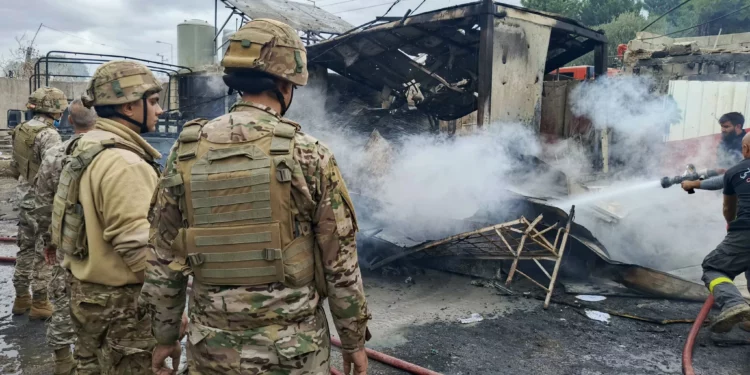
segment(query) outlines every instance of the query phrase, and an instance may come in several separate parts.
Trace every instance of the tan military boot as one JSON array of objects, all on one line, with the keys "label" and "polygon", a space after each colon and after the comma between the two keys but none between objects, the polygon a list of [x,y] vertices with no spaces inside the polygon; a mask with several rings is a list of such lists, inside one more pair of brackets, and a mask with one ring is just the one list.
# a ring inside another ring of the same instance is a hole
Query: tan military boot
[{"label": "tan military boot", "polygon": [[12,313],[15,315],[19,315],[24,314],[32,307],[32,302],[31,295],[17,295],[14,302],[12,309]]},{"label": "tan military boot", "polygon": [[51,317],[53,311],[53,307],[48,299],[40,300],[32,300],[31,310],[29,316],[29,320],[37,320],[46,319]]},{"label": "tan military boot", "polygon": [[744,321],[750,320],[750,306],[744,303],[724,309],[710,328],[713,333],[726,333],[732,330],[735,325]]},{"label": "tan military boot", "polygon": [[76,363],[69,347],[55,350],[54,355],[55,366],[54,375],[70,375],[76,373]]}]

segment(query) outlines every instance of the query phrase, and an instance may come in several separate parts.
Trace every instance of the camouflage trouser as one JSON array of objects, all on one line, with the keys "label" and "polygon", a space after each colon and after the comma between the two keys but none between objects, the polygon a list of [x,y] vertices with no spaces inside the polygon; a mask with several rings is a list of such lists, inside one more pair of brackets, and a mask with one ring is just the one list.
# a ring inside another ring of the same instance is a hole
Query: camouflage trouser
[{"label": "camouflage trouser", "polygon": [[189,374],[214,375],[264,374],[283,375],[330,375],[330,336],[325,315],[321,309],[316,317],[311,317],[309,321],[287,326],[275,325],[244,331],[225,331],[190,323],[187,351]]},{"label": "camouflage trouser", "polygon": [[75,332],[70,315],[70,298],[67,292],[69,284],[69,272],[59,266],[54,266],[53,277],[50,283],[49,288],[50,297],[53,299],[54,310],[47,327],[47,344],[54,350],[65,348],[75,343]]},{"label": "camouflage trouser", "polygon": [[123,374],[151,374],[151,353],[156,343],[151,333],[150,317],[146,316],[140,319],[137,309],[137,301],[142,285],[132,285],[121,287],[112,287],[83,282],[71,276],[70,293],[71,297],[70,304],[71,319],[75,327],[77,339],[74,355],[78,364],[77,371],[79,375],[97,374],[101,373],[110,375]]},{"label": "camouflage trouser", "polygon": [[28,295],[30,286],[35,299],[47,299],[47,286],[51,277],[51,267],[46,264],[43,253],[43,249],[37,249],[35,232],[36,228],[34,221],[29,214],[29,210],[22,201],[19,213],[19,220],[17,241],[19,248],[16,258],[15,270],[13,278],[14,287],[16,291],[16,295]]}]

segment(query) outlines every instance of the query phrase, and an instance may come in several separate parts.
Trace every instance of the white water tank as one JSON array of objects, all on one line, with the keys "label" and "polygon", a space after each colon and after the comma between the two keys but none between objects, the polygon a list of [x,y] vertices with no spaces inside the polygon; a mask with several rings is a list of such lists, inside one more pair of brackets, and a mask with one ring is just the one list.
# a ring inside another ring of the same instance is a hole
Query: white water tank
[{"label": "white water tank", "polygon": [[177,25],[178,53],[178,65],[185,66],[193,68],[207,65],[211,65],[215,63],[214,27],[206,21],[194,19],[191,19]]},{"label": "white water tank", "polygon": [[223,29],[222,41],[221,50],[221,54],[222,55],[218,56],[218,61],[220,62],[225,54],[227,49],[229,45],[229,40],[235,32],[234,30],[226,29],[224,31]]}]

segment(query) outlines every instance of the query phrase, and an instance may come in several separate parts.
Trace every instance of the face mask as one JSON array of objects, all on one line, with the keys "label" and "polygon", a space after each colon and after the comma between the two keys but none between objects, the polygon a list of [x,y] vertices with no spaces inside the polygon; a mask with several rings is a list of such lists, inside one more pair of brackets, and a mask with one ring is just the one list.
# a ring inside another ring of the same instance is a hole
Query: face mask
[{"label": "face mask", "polygon": [[58,119],[54,120],[53,125],[55,128],[59,128],[60,124],[60,120],[56,120]]}]

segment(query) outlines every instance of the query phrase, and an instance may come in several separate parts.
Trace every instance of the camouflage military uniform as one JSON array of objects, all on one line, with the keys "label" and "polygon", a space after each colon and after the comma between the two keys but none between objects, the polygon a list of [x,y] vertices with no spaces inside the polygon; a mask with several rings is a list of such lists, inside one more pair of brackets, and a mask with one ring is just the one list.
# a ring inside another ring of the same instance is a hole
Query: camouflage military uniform
[{"label": "camouflage military uniform", "polygon": [[[53,200],[56,192],[66,148],[70,145],[71,139],[48,150],[45,154],[35,181],[34,188],[36,193],[34,203],[33,218],[37,224],[37,240],[40,248],[44,249],[51,244],[51,240],[49,230]],[[68,347],[75,343],[75,333],[70,317],[70,301],[67,291],[70,280],[69,275],[60,265],[63,260],[63,253],[57,252],[57,264],[53,267],[52,278],[49,284],[49,290],[50,296],[53,300],[54,311],[47,328],[47,337],[48,345],[54,349]]]},{"label": "camouflage military uniform", "polygon": [[[71,148],[69,162],[64,165],[53,201],[50,228],[51,241],[64,256],[62,266],[70,271],[70,315],[77,337],[74,354],[77,374],[150,374],[152,348],[156,343],[151,334],[150,319],[140,317],[136,309],[148,253],[148,214],[150,199],[158,181],[159,167],[155,160],[162,156],[131,127],[100,114],[93,128],[80,137]],[[141,101],[145,112],[152,108],[157,117],[161,110],[158,104],[148,98],[161,90],[161,84],[147,67],[139,63],[127,61],[110,61],[98,67],[89,83],[86,93],[81,99],[85,108],[121,105]],[[140,129],[149,129],[146,123],[140,123]],[[131,118],[125,117],[128,122],[139,123]],[[142,121],[149,120],[146,113]]]},{"label": "camouflage military uniform", "polygon": [[[329,374],[329,331],[322,308],[322,300],[314,285],[292,288],[280,283],[252,286],[211,286],[194,281],[189,305],[188,352],[188,366],[191,374]],[[369,316],[357,260],[355,236],[356,220],[346,187],[330,150],[311,136],[297,132],[294,138],[293,158],[295,162],[291,183],[292,208],[300,237],[314,232],[316,247],[322,257],[331,313],[345,351],[353,352],[364,348],[366,327]],[[170,189],[158,189],[151,215],[151,242],[155,251],[155,259],[150,259],[141,298],[151,311],[154,336],[161,345],[169,345],[177,341],[180,318],[185,307],[188,276],[193,270],[177,259],[172,248],[178,229],[183,228],[183,218],[178,201]],[[215,143],[244,143],[272,134],[280,116],[268,107],[247,102],[239,102],[232,108],[231,113],[209,122],[203,127],[202,136]],[[176,173],[177,154],[174,147],[165,166],[164,180]]]},{"label": "camouflage military uniform", "polygon": [[[36,250],[35,241],[36,223],[31,212],[34,208],[35,195],[32,186],[33,181],[29,181],[22,174],[19,178],[18,192],[19,196],[19,219],[18,242],[19,250],[16,257],[16,263],[13,281],[17,296],[28,295],[30,285],[35,299],[47,300],[47,285],[51,277],[51,268],[45,264],[43,253]],[[44,154],[47,150],[61,142],[60,134],[53,128],[53,118],[42,115],[37,115],[32,120],[36,126],[48,126],[37,134],[31,151],[33,159],[41,163]],[[12,167],[18,171],[17,161],[13,158]]]}]

